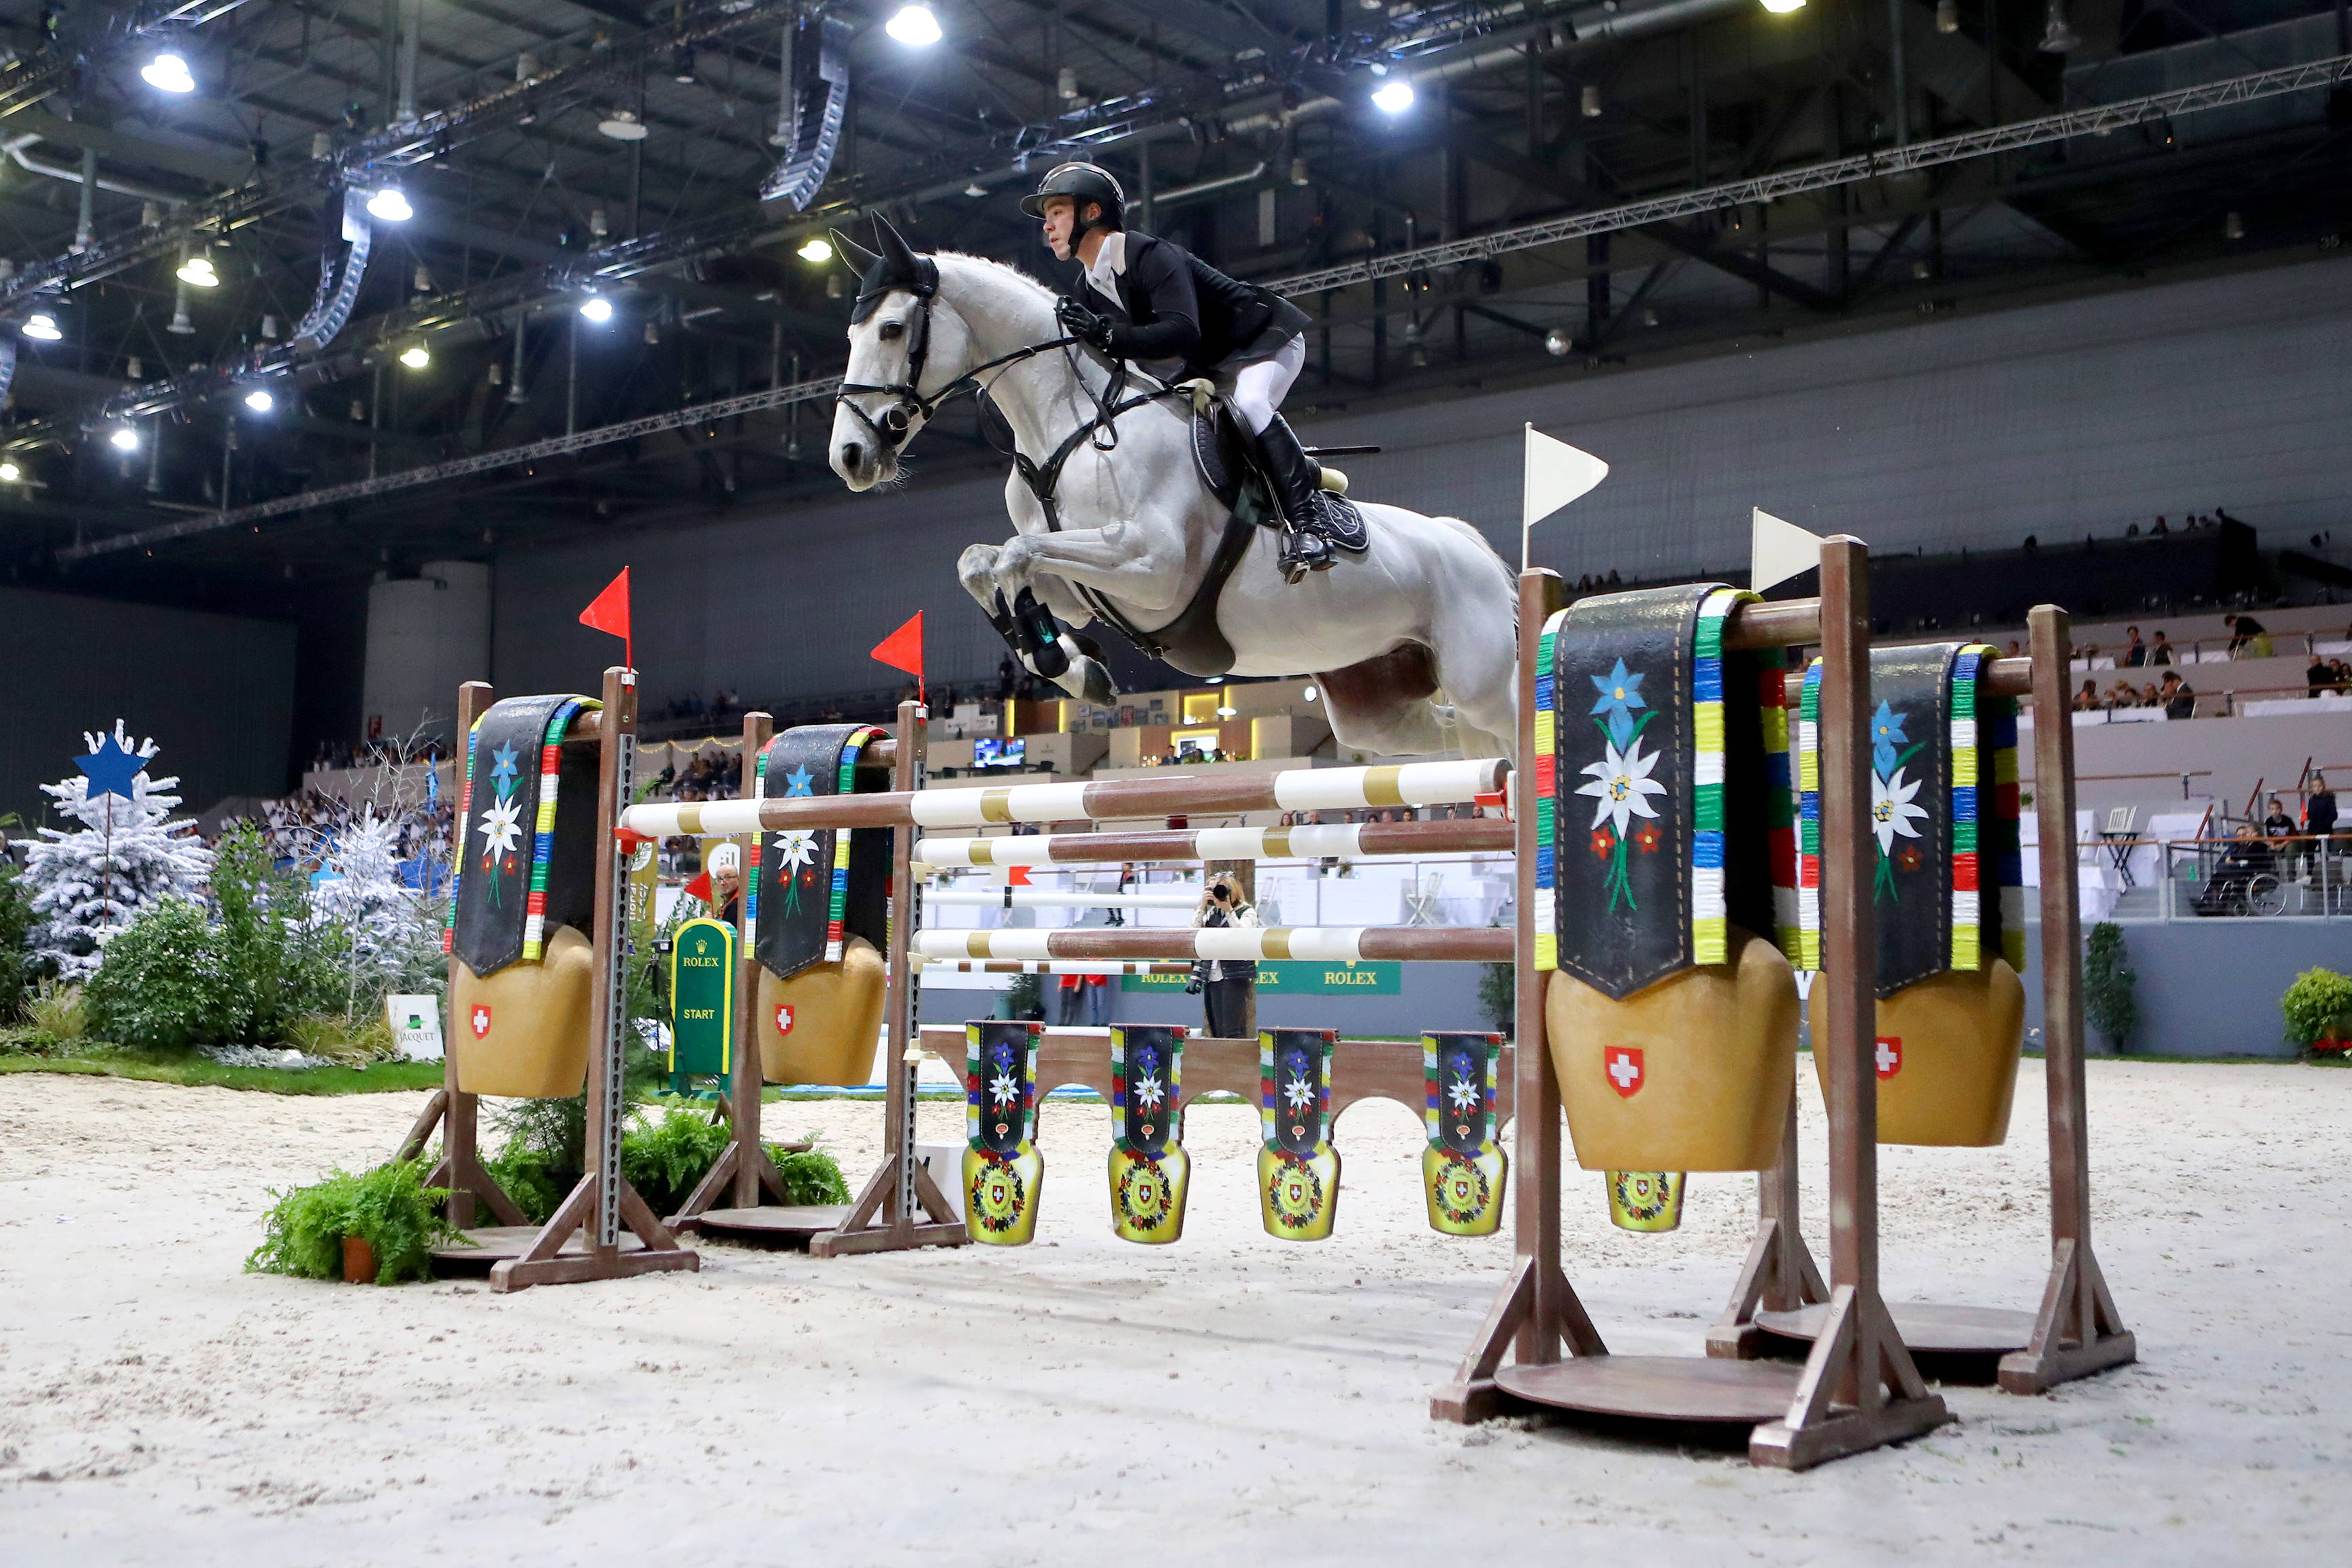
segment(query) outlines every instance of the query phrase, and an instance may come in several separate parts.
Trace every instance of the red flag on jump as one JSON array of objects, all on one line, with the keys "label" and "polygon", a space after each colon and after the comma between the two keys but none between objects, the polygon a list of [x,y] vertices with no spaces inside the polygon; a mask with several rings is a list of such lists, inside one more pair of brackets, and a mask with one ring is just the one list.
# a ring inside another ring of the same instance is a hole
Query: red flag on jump
[{"label": "red flag on jump", "polygon": [[919,612],[873,648],[869,657],[914,675],[917,679],[919,700],[923,700],[923,614]]},{"label": "red flag on jump", "polygon": [[626,566],[579,616],[581,623],[593,628],[622,637],[625,643],[625,663],[634,669],[630,605],[629,570]]}]

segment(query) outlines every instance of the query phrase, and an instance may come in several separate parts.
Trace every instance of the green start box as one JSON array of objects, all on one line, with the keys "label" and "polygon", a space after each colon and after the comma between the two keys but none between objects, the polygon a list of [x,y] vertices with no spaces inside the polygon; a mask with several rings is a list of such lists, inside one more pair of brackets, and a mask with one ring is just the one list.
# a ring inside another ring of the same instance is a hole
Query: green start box
[{"label": "green start box", "polygon": [[673,1012],[669,1071],[674,1075],[721,1076],[730,1071],[733,1030],[736,935],[731,926],[706,917],[685,921],[677,931],[670,958],[670,990]]}]

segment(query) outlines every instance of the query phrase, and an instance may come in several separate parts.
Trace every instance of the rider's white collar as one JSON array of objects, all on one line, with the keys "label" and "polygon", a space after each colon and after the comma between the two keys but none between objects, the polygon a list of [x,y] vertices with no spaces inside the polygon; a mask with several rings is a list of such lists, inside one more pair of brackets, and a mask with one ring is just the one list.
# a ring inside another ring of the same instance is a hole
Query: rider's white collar
[{"label": "rider's white collar", "polygon": [[1094,261],[1087,269],[1086,275],[1089,285],[1115,303],[1121,302],[1116,279],[1126,269],[1125,232],[1115,230],[1105,236],[1098,248]]}]

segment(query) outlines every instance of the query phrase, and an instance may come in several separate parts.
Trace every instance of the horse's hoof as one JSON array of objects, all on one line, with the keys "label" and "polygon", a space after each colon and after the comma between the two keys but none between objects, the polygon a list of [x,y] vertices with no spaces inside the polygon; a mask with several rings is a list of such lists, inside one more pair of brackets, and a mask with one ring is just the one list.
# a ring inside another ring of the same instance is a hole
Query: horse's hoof
[{"label": "horse's hoof", "polygon": [[1118,693],[1108,673],[1107,668],[1100,663],[1091,658],[1084,661],[1083,680],[1083,700],[1100,705],[1114,702]]}]

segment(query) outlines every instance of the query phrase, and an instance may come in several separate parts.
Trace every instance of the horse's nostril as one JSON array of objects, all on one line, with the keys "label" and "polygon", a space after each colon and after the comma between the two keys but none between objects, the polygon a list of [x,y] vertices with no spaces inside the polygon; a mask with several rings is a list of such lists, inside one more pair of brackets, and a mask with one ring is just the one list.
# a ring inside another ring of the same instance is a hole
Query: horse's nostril
[{"label": "horse's nostril", "polygon": [[844,445],[842,454],[844,465],[852,469],[857,468],[861,464],[863,450],[861,443],[851,442]]}]

